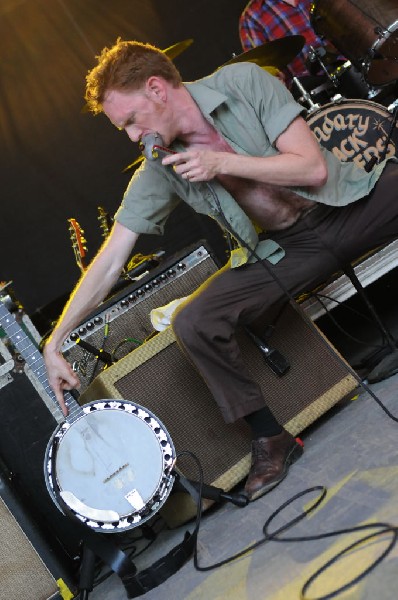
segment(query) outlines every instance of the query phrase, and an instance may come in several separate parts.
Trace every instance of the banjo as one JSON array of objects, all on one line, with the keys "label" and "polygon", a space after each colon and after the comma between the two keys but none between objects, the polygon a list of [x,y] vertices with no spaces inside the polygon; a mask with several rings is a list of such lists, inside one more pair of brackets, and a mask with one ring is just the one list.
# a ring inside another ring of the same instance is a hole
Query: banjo
[{"label": "banjo", "polygon": [[44,462],[44,475],[47,488],[52,500],[61,512],[75,517],[94,531],[117,533],[139,526],[153,516],[163,505],[171,491],[175,478],[173,471],[176,455],[171,437],[162,423],[151,411],[132,401],[113,399],[99,400],[80,406],[70,392],[65,392],[65,400],[69,413],[67,417],[63,416],[47,378],[46,366],[40,352],[0,298],[0,325],[44,389],[56,409],[53,414],[58,424],[47,445]]}]

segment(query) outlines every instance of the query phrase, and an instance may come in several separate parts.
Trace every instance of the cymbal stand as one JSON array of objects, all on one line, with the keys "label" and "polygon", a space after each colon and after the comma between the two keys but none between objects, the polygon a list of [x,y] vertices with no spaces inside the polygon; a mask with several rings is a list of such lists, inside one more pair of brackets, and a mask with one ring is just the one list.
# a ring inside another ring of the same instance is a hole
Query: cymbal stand
[{"label": "cymbal stand", "polygon": [[319,108],[321,107],[318,103],[314,103],[311,97],[311,95],[304,87],[296,76],[295,75],[292,79],[293,83],[295,84],[299,91],[301,95],[301,96],[298,101],[305,102],[308,104],[308,113],[310,113]]}]

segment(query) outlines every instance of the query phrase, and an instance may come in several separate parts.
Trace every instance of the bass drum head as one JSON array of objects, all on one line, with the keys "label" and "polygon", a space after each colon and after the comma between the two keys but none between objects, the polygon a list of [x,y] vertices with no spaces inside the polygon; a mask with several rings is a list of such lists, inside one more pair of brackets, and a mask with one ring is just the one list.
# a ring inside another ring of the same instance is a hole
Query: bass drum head
[{"label": "bass drum head", "polygon": [[[306,120],[319,143],[330,151],[342,162],[351,161],[355,162],[359,167],[364,168],[375,156],[377,164],[381,159],[392,122],[393,116],[385,107],[373,102],[364,100],[345,101],[327,104],[307,116]],[[388,146],[386,157],[395,156],[398,143],[398,132],[396,124]]]},{"label": "bass drum head", "polygon": [[174,477],[171,471],[175,460],[175,450],[169,434],[158,418],[147,409],[131,402],[115,400],[102,400],[83,405],[83,414],[71,424],[63,424],[50,441],[46,459],[48,485],[57,504],[95,530],[105,532],[118,532],[140,525],[156,513],[165,502],[172,488]]}]

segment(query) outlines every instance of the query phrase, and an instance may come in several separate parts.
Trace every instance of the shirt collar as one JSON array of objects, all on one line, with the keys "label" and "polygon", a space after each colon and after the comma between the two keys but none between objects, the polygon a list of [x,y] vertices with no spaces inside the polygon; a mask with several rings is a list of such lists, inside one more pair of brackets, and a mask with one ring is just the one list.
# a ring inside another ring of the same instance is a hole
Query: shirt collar
[{"label": "shirt collar", "polygon": [[212,121],[211,114],[215,109],[228,100],[228,97],[224,94],[207,86],[199,81],[184,83],[185,87],[199,107],[203,114]]}]

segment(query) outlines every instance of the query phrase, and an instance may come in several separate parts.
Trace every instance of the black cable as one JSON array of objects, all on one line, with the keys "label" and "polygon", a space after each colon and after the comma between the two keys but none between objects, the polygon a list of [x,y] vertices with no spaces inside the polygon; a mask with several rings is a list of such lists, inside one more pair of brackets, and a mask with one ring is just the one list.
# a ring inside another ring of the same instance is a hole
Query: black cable
[{"label": "black cable", "polygon": [[[93,381],[95,377],[99,374],[98,370],[99,366],[102,366],[101,372],[106,368],[105,364],[100,365],[100,360],[98,356],[97,356],[91,375],[85,386],[89,386]],[[103,331],[103,338],[101,343],[100,350],[104,351],[105,349],[106,342],[109,336],[109,321],[106,315],[105,320],[105,325]],[[111,356],[113,359],[112,355]]]},{"label": "black cable", "polygon": [[[210,183],[205,182],[216,204],[220,216],[225,228],[231,231],[232,234],[242,246],[250,252],[248,261],[253,257],[265,268],[282,290],[289,300],[291,305],[294,309],[303,319],[316,333],[329,353],[335,357],[354,378],[358,383],[376,402],[380,407],[394,422],[398,422],[398,417],[393,415],[364,381],[359,376],[349,364],[344,361],[342,357],[333,350],[326,338],[315,328],[313,328],[313,324],[309,317],[299,306],[290,292],[281,280],[268,265],[266,260],[263,261],[258,255],[254,249],[250,248],[248,244],[234,231],[228,222],[223,212],[217,195]],[[334,254],[324,243],[324,241],[318,237],[328,251]]]},{"label": "black cable", "polygon": [[[268,529],[273,520],[288,506],[297,499],[316,489],[318,489],[314,487],[297,494],[278,508],[267,520],[263,528],[263,532],[265,537],[264,541],[291,542],[313,541],[337,536],[343,534],[377,529],[379,530],[359,539],[352,543],[336,554],[314,573],[303,585],[300,596],[301,600],[306,600],[305,594],[314,581],[344,555],[357,546],[369,540],[389,532],[393,532],[393,537],[386,550],[365,569],[350,581],[339,588],[328,594],[317,598],[311,597],[311,600],[326,600],[333,597],[355,585],[374,569],[391,551],[394,547],[398,538],[398,528],[386,523],[381,522],[376,522],[310,536],[288,537],[278,538],[277,536],[291,527],[307,515],[309,512],[305,511],[272,533],[268,533]],[[324,492],[310,509],[311,511],[326,497],[326,488],[323,488]]]},{"label": "black cable", "polygon": [[[268,517],[263,527],[264,537],[242,550],[219,562],[204,566],[199,565],[197,553],[197,539],[195,544],[194,557],[194,565],[197,570],[205,572],[228,564],[252,551],[265,543],[273,541],[278,542],[295,542],[314,541],[338,536],[343,534],[360,532],[377,529],[376,531],[358,539],[337,553],[308,578],[303,585],[300,595],[300,600],[308,600],[305,595],[309,588],[319,576],[339,560],[356,547],[376,537],[389,533],[393,534],[392,540],[382,554],[378,557],[366,568],[348,582],[328,594],[315,598],[311,596],[311,600],[328,600],[347,590],[358,583],[382,562],[395,546],[398,538],[398,528],[384,522],[375,522],[309,536],[292,536],[280,538],[280,534],[288,530],[301,521],[316,509],[326,497],[327,491],[324,486],[314,486],[298,493],[284,503]],[[319,495],[309,507],[305,509],[295,517],[270,534],[268,530],[274,519],[281,514],[283,510],[302,497],[315,491],[320,491]]]},{"label": "black cable", "polygon": [[[351,544],[335,555],[313,574],[305,583],[302,588],[300,596],[300,600],[328,600],[347,590],[355,585],[376,568],[391,551],[394,547],[397,541],[398,535],[398,528],[386,524],[378,523],[380,524],[370,524],[368,528],[375,527],[381,527],[380,531],[374,533],[364,537]],[[374,538],[389,532],[393,532],[393,537],[389,545],[384,552],[357,576],[347,583],[331,592],[322,596],[306,598],[305,594],[316,579],[339,559],[359,545]],[[356,531],[359,529],[354,529],[351,531]]]},{"label": "black cable", "polygon": [[[331,297],[330,296],[314,292],[313,291],[312,295],[319,303],[325,311],[325,313],[331,321],[335,327],[349,339],[359,344],[365,345],[371,348],[374,348],[378,350],[383,350],[385,346],[377,344],[371,344],[357,338],[351,334],[345,329],[341,326],[328,309],[326,305],[322,300],[322,298],[332,301],[338,304],[347,310],[349,310],[355,314],[361,317],[375,327],[374,321],[362,313],[356,310],[351,307],[347,306],[342,302]],[[383,342],[385,339],[384,333],[379,331],[377,327],[377,331],[381,333]]]}]

